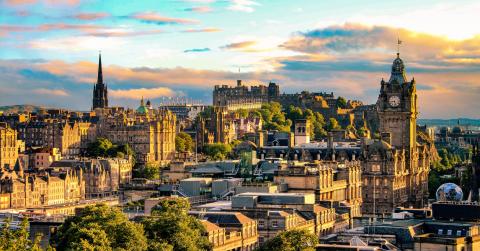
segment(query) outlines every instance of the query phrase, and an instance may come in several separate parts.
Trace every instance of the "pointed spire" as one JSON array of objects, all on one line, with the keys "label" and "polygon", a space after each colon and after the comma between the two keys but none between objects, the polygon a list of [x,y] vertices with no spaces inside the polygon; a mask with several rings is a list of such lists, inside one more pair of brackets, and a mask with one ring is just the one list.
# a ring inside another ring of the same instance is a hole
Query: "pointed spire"
[{"label": "pointed spire", "polygon": [[99,84],[103,84],[103,75],[102,70],[101,55],[101,50],[99,53],[98,73],[97,82]]}]

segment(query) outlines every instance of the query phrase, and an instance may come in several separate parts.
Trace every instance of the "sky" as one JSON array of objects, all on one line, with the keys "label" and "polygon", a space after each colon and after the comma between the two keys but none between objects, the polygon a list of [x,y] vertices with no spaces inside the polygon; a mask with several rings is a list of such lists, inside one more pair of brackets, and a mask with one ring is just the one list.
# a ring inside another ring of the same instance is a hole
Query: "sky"
[{"label": "sky", "polygon": [[450,1],[416,0],[389,1],[301,0],[80,0],[0,0],[0,105],[29,104],[78,110],[90,110],[93,85],[96,80],[98,55],[101,50],[104,79],[108,84],[110,105],[136,107],[142,97],[152,100],[153,105],[159,105],[166,100],[184,97],[211,104],[213,85],[234,84],[238,78],[248,85],[267,84],[272,81],[280,85],[281,92],[292,93],[307,90],[313,92],[333,92],[337,95],[371,104],[377,101],[381,78],[388,79],[392,62],[396,56],[398,38],[402,41],[399,54],[405,63],[408,79],[416,78],[420,118],[451,118],[464,117],[479,118],[480,104],[480,2],[463,0]]}]

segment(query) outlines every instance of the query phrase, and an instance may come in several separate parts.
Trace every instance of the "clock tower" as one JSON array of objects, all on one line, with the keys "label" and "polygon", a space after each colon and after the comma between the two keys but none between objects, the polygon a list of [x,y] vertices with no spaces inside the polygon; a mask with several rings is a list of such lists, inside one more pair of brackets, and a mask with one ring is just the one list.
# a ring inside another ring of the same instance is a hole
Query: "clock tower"
[{"label": "clock tower", "polygon": [[387,82],[382,79],[380,93],[376,104],[379,118],[379,133],[386,132],[391,134],[391,145],[399,150],[404,149],[407,155],[412,155],[416,148],[416,133],[417,105],[417,97],[415,84],[415,80],[407,81],[404,63],[397,52],[397,56],[393,62],[389,81]]}]

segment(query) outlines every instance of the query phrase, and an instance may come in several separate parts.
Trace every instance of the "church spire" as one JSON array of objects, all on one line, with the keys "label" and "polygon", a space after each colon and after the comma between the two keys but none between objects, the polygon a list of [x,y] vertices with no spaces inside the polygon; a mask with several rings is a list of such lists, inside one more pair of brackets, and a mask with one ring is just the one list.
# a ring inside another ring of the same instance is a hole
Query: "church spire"
[{"label": "church spire", "polygon": [[101,54],[101,50],[99,53],[98,73],[97,82],[99,84],[103,84],[103,76],[102,69]]},{"label": "church spire", "polygon": [[108,96],[107,87],[103,80],[102,64],[101,59],[101,51],[99,54],[98,72],[96,85],[94,85],[93,94],[93,102],[92,109],[101,108],[107,108],[108,106]]}]

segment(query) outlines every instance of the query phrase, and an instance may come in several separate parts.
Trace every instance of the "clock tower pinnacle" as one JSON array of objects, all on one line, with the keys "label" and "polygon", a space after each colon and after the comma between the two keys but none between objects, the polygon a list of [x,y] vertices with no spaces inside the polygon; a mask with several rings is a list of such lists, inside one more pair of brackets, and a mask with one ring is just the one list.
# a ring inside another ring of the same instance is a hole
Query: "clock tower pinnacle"
[{"label": "clock tower pinnacle", "polygon": [[415,84],[415,80],[407,81],[404,63],[397,52],[397,56],[394,60],[391,69],[391,75],[388,82],[381,80],[381,88],[377,103],[377,109],[379,117],[379,132],[389,132],[391,135],[391,145],[398,149],[405,149],[407,153],[413,151],[416,146],[417,97]]}]

